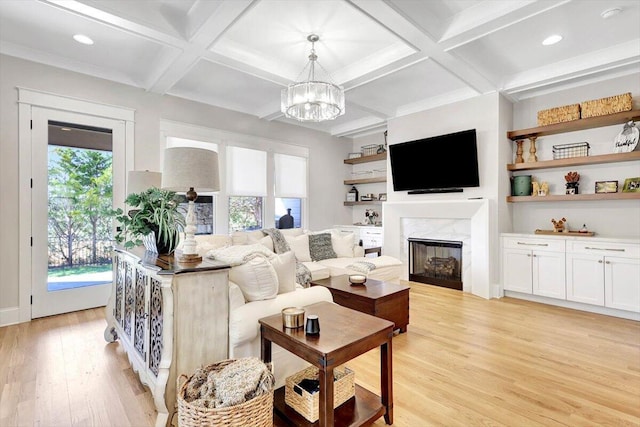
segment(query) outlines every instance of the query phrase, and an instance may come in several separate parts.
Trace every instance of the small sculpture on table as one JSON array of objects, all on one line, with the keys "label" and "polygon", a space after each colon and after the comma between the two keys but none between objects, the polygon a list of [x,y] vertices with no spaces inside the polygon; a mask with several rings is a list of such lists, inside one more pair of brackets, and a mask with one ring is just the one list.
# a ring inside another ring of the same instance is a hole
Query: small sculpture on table
[{"label": "small sculpture on table", "polygon": [[554,227],[554,232],[562,233],[563,232],[568,232],[568,228],[566,225],[566,218],[562,217],[564,218],[558,219],[560,220],[551,219],[551,221]]}]

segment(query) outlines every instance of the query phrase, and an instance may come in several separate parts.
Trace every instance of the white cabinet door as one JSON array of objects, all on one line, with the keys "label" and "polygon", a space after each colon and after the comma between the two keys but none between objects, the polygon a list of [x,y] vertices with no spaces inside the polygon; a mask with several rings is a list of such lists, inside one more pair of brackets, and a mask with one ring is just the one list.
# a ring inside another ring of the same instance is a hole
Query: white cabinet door
[{"label": "white cabinet door", "polygon": [[370,247],[383,247],[383,231],[381,228],[367,227],[363,227],[360,232],[360,237],[363,241],[363,245],[365,248]]},{"label": "white cabinet door", "polygon": [[640,312],[640,259],[613,257],[606,256],[604,263],[605,297],[605,306],[629,311]]},{"label": "white cabinet door", "polygon": [[532,280],[533,294],[537,295],[557,298],[562,299],[566,299],[565,278],[565,253],[533,251],[533,263],[532,267],[533,275]]},{"label": "white cabinet door", "polygon": [[505,248],[503,252],[503,277],[504,289],[514,291],[531,294],[532,292],[532,264],[531,260],[532,252],[526,249],[515,249]]},{"label": "white cabinet door", "polygon": [[601,255],[582,253],[567,253],[567,260],[566,268],[567,278],[567,300],[604,306],[604,289],[603,256]]}]

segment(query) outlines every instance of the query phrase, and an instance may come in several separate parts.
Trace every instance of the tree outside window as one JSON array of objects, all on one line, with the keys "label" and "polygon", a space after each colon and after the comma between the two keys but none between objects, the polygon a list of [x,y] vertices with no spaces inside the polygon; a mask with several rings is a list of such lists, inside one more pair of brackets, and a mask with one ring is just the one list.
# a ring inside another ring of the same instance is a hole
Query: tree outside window
[{"label": "tree outside window", "polygon": [[263,228],[263,197],[243,196],[229,196],[229,225],[230,231],[237,231],[261,229]]}]

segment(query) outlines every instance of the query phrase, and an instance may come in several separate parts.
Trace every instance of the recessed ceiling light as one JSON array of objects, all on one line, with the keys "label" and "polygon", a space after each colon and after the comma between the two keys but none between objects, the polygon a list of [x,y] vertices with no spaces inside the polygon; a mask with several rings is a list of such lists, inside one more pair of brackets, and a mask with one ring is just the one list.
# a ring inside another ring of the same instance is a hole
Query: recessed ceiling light
[{"label": "recessed ceiling light", "polygon": [[563,39],[563,37],[559,35],[552,35],[543,40],[542,44],[546,46],[552,45],[557,43]]},{"label": "recessed ceiling light", "polygon": [[89,37],[85,35],[81,34],[77,34],[73,36],[74,40],[75,40],[80,43],[87,45],[93,45],[94,43],[94,41]]},{"label": "recessed ceiling light", "polygon": [[601,16],[603,19],[607,19],[615,15],[619,14],[622,10],[620,7],[615,7],[603,11],[601,14]]},{"label": "recessed ceiling light", "polygon": [[71,131],[71,128],[63,127],[61,127],[60,130],[63,131]]}]

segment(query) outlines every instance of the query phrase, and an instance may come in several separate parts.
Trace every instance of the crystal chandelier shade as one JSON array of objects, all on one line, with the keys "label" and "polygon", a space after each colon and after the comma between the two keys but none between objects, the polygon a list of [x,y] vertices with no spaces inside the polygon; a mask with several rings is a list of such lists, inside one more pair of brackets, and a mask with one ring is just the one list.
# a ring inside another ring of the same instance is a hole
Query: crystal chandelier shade
[{"label": "crystal chandelier shade", "polygon": [[307,81],[290,83],[281,93],[281,111],[287,117],[302,121],[308,121],[319,122],[333,119],[345,113],[345,101],[343,88],[330,81],[329,77],[326,82],[316,79],[315,72],[316,63],[324,71],[322,67],[317,61],[317,56],[314,49],[314,43],[320,39],[317,35],[311,34],[307,38],[312,44],[311,54],[309,56],[309,62],[302,71],[301,76],[308,67]]}]

